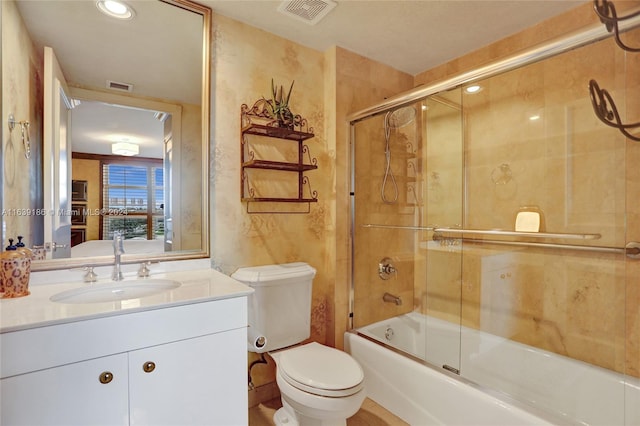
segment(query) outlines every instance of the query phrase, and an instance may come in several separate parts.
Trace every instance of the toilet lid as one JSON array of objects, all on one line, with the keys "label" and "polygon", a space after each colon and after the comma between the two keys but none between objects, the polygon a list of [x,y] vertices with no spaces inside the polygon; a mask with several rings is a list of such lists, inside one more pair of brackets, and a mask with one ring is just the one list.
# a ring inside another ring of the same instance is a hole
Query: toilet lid
[{"label": "toilet lid", "polygon": [[[335,393],[344,394],[352,394],[360,390],[364,375],[361,367],[350,355],[342,351],[314,342],[281,352],[279,360],[278,367],[283,377],[292,385],[306,391],[323,395],[327,395]],[[345,393],[346,389],[350,391]]]}]

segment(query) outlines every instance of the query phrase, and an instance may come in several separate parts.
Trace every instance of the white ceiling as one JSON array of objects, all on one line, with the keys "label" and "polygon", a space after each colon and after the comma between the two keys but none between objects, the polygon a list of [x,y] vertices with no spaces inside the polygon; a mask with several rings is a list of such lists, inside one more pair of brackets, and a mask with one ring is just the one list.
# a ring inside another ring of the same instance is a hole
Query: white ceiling
[{"label": "white ceiling", "polygon": [[202,60],[202,17],[159,1],[139,0],[126,0],[136,11],[135,19],[118,21],[99,12],[95,0],[18,0],[17,5],[34,43],[40,49],[45,45],[53,48],[67,81],[72,84],[105,89],[107,80],[132,84],[134,94],[172,100],[184,103],[199,104],[201,100]]},{"label": "white ceiling", "polygon": [[[340,0],[335,8],[322,20],[313,26],[278,12],[279,0],[200,0],[216,13],[232,18],[320,51],[336,45],[410,74],[414,75],[508,36],[588,1],[582,0]],[[118,22],[99,13],[93,0],[18,0],[17,4],[33,40],[38,48],[47,45],[53,47],[66,77],[71,84],[104,88],[107,80],[134,84],[134,94],[196,104],[200,102],[201,40],[199,16],[160,2],[145,0],[128,0],[137,13],[134,20]],[[91,152],[93,144],[103,144],[96,152],[105,152],[112,141],[104,139],[104,129],[94,128],[108,123],[113,127],[129,126],[116,123],[107,106],[89,105],[100,110],[85,113],[95,119],[83,124],[82,134],[83,152]],[[130,131],[144,133],[144,128]],[[74,125],[81,124],[79,120],[74,120]]]},{"label": "white ceiling", "polygon": [[496,41],[577,6],[590,0],[339,0],[337,6],[320,22],[312,26],[278,12],[279,0],[203,0],[202,2],[216,12],[320,51],[336,45],[410,74],[414,75]]},{"label": "white ceiling", "polygon": [[111,145],[115,142],[127,142],[137,144],[139,148],[139,157],[163,158],[164,123],[154,117],[155,111],[117,106],[100,102],[83,101],[74,108],[72,115],[72,150],[76,152],[111,155]]}]

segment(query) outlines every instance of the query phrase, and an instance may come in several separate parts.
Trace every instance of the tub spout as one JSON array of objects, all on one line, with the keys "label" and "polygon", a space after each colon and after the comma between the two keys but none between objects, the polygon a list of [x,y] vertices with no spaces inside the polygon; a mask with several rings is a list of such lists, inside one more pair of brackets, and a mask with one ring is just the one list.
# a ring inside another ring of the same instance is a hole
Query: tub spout
[{"label": "tub spout", "polygon": [[400,297],[396,296],[393,295],[389,293],[385,293],[383,296],[383,301],[386,302],[394,303],[397,305],[402,305],[402,301]]}]

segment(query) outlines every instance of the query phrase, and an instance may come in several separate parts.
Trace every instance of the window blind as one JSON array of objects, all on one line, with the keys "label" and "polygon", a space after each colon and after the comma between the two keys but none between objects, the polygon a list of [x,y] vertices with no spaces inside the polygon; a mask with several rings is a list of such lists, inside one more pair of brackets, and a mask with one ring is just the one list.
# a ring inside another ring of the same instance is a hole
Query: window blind
[{"label": "window blind", "polygon": [[162,164],[134,165],[115,163],[104,163],[102,169],[103,192],[102,197],[102,239],[112,239],[114,230],[123,232],[125,239],[164,239],[164,219],[163,215],[164,199],[164,190],[163,169]]}]

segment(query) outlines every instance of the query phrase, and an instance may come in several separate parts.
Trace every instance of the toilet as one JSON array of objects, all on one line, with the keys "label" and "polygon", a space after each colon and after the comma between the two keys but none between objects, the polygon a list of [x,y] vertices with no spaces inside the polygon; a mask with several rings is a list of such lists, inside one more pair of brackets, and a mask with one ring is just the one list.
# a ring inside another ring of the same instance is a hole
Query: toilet
[{"label": "toilet", "polygon": [[317,271],[305,262],[240,268],[231,277],[255,289],[248,299],[248,345],[249,351],[259,353],[268,352],[276,364],[276,381],[281,393],[282,406],[274,415],[274,424],[285,426],[333,426],[346,425],[346,419],[357,412],[365,399],[364,376],[361,366],[348,353],[314,342],[298,345],[310,336],[312,281]]}]

